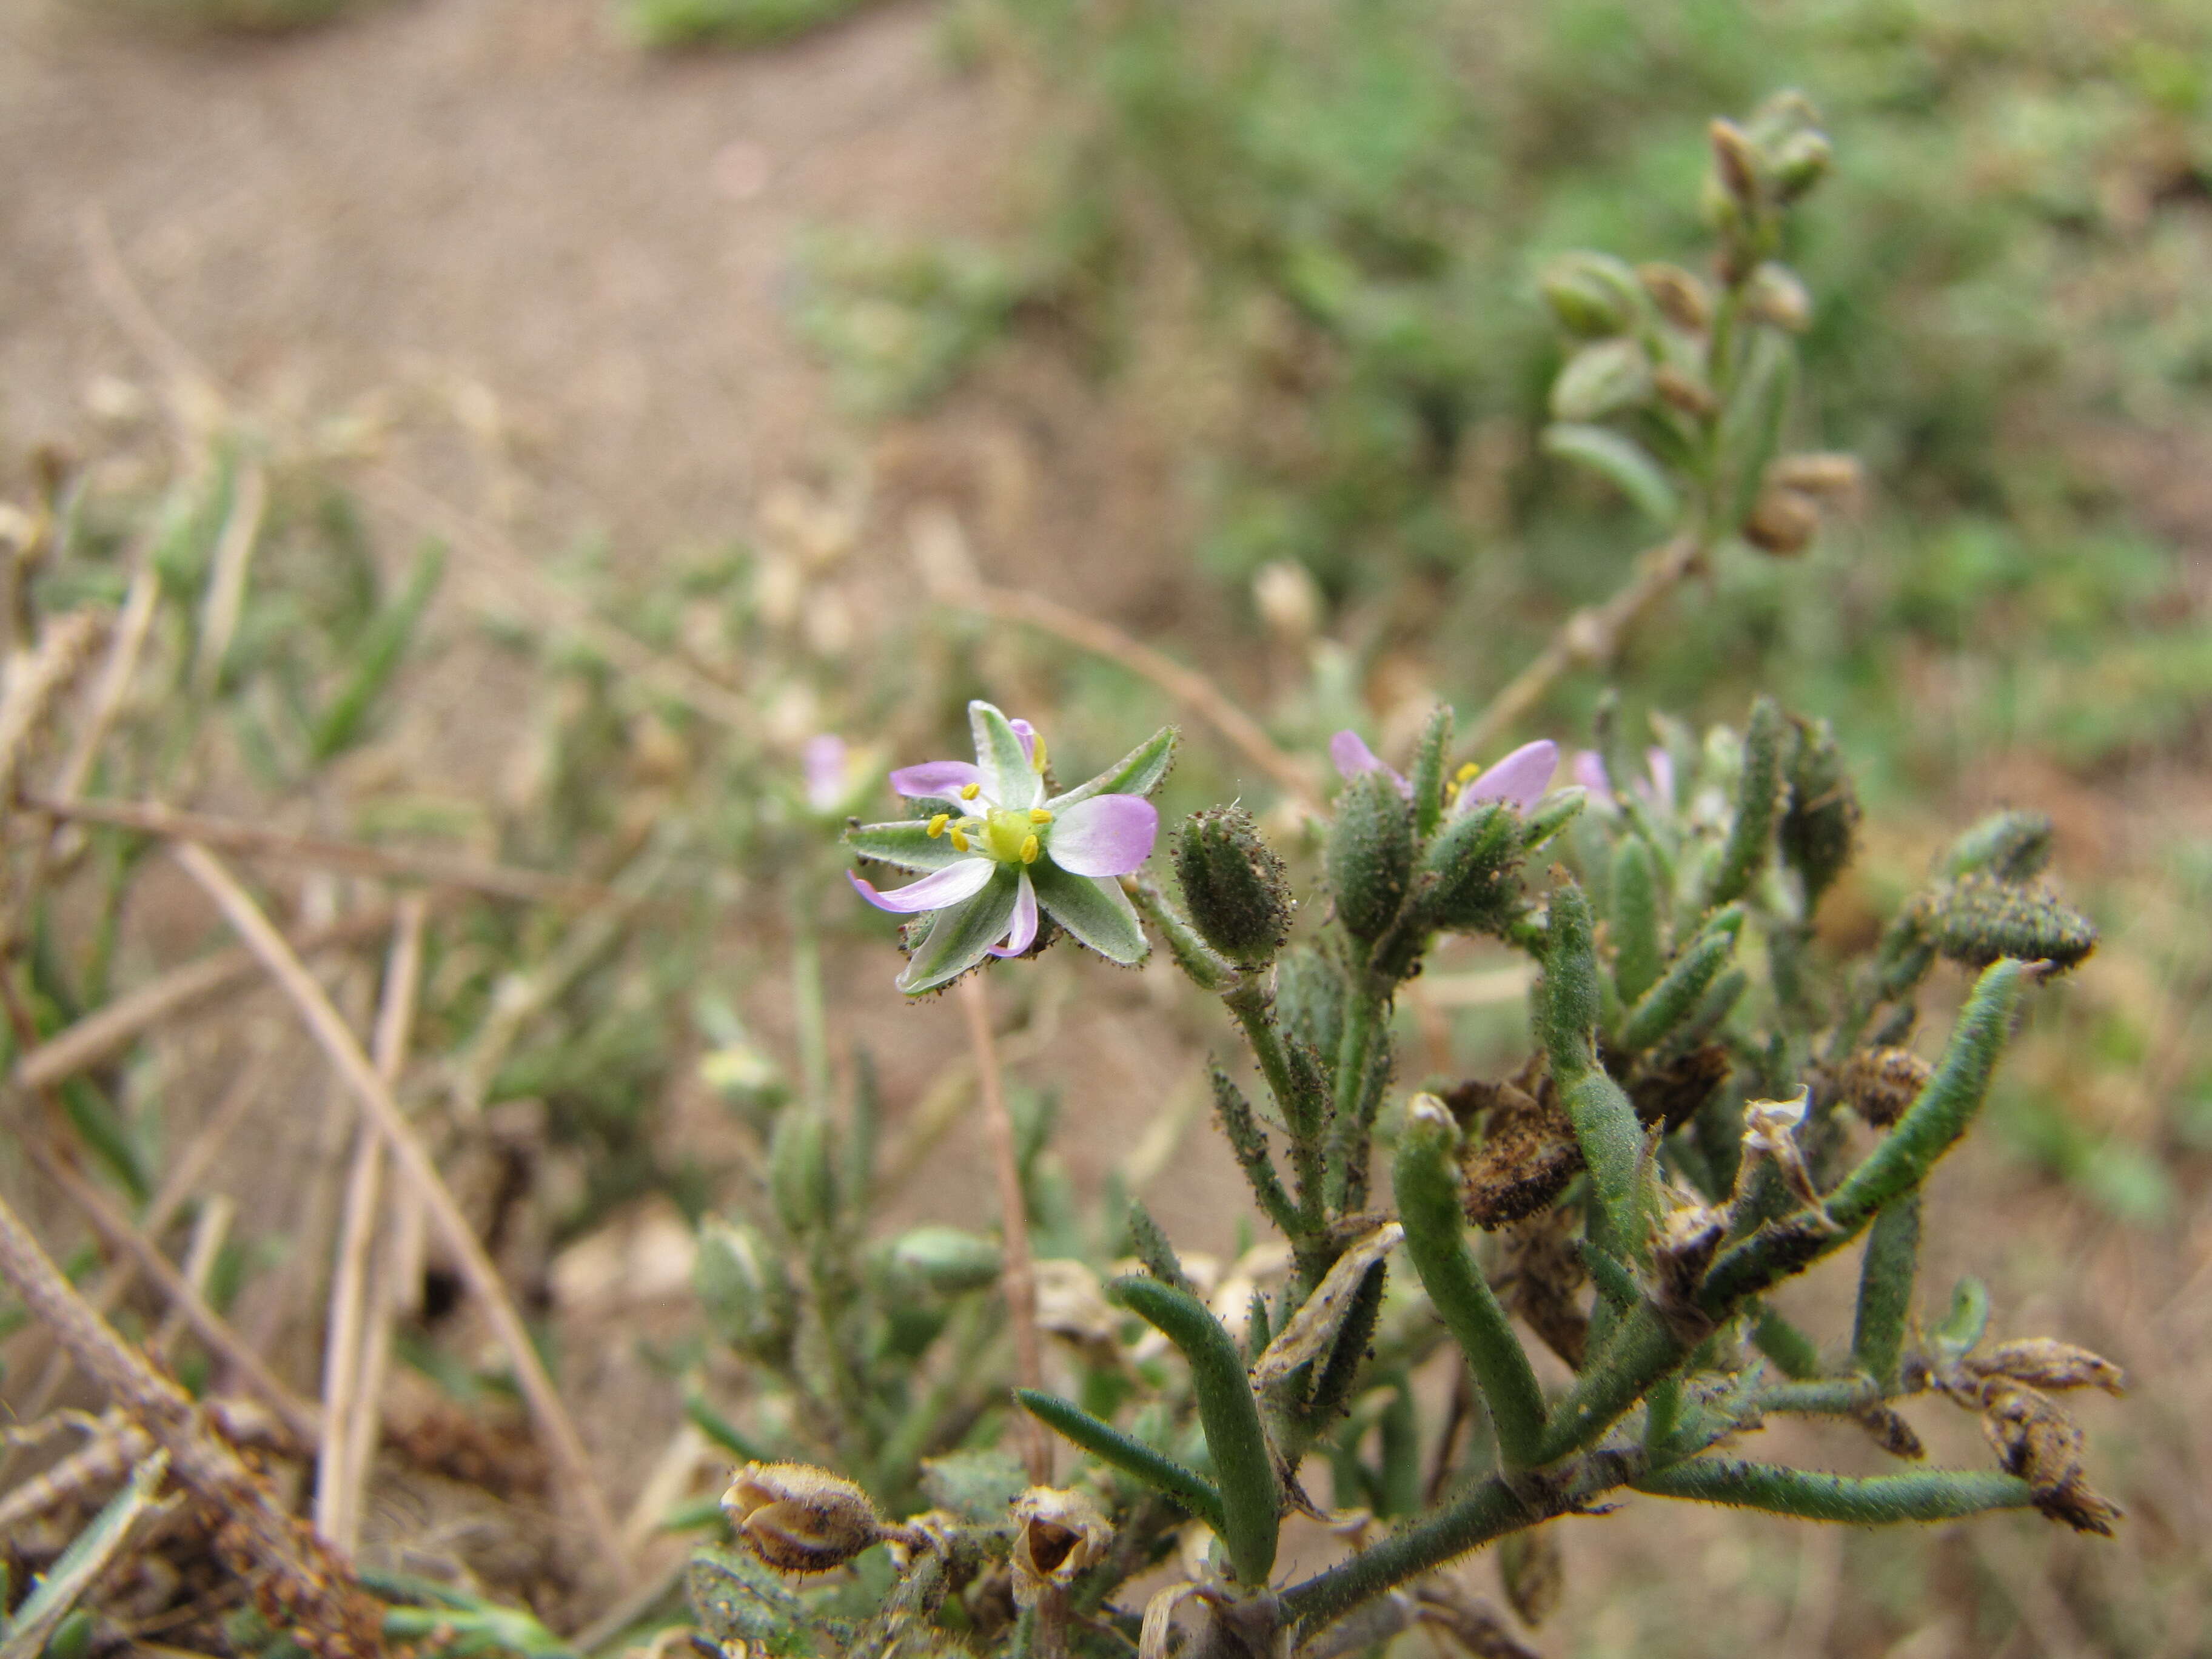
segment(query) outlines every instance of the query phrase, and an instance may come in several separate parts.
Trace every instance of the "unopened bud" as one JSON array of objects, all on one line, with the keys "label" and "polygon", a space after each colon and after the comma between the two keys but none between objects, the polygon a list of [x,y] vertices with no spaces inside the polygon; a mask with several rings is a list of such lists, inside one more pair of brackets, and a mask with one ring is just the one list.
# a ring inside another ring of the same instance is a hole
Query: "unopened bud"
[{"label": "unopened bud", "polygon": [[1814,313],[1811,296],[1801,279],[1787,267],[1771,260],[1760,264],[1752,274],[1744,294],[1745,313],[1754,320],[1794,334],[1803,333],[1810,325]]},{"label": "unopened bud", "polygon": [[1709,289],[1702,279],[1680,265],[1664,263],[1650,263],[1638,267],[1638,275],[1644,290],[1668,322],[1688,333],[1703,333],[1711,317],[1712,303]]},{"label": "unopened bud", "polygon": [[1272,960],[1285,939],[1292,907],[1281,860],[1262,840],[1249,811],[1231,805],[1194,814],[1181,824],[1173,851],[1174,862],[1193,925],[1208,945],[1240,966],[1260,967]]},{"label": "unopened bud", "polygon": [[754,1359],[774,1360],[787,1352],[794,1322],[795,1303],[791,1286],[758,1231],[748,1225],[709,1219],[701,1224],[693,1273],[694,1287],[711,1331],[733,1348]]},{"label": "unopened bud", "polygon": [[2053,963],[2060,970],[2075,967],[2094,950],[2099,937],[2094,925],[2044,884],[2009,884],[1985,873],[1967,875],[1938,888],[1927,900],[1932,942],[1941,955],[1978,969],[2004,957]]},{"label": "unopened bud", "polygon": [[1018,1589],[1024,1601],[1046,1583],[1066,1587],[1103,1557],[1112,1542],[1115,1530],[1091,1498],[1073,1490],[1031,1486],[1014,1500],[1012,1513],[1016,1529],[1011,1555]]},{"label": "unopened bud", "polygon": [[805,1573],[826,1571],[847,1563],[880,1540],[885,1528],[872,1501],[857,1484],[811,1465],[781,1463],[748,1463],[738,1470],[724,1495],[721,1504],[738,1537],[766,1565],[781,1571]]},{"label": "unopened bud", "polygon": [[1643,405],[1650,400],[1653,392],[1652,368],[1642,343],[1635,339],[1622,337],[1583,346],[1572,355],[1551,388],[1550,409],[1556,420],[1574,422],[1588,422]]},{"label": "unopened bud", "polygon": [[1835,453],[1808,453],[1782,457],[1771,465],[1764,477],[1770,485],[1794,489],[1821,500],[1845,506],[1857,500],[1863,485],[1863,468],[1855,456]]},{"label": "unopened bud", "polygon": [[1848,865],[1854,851],[1861,808],[1832,729],[1826,721],[1801,721],[1788,775],[1789,799],[1779,828],[1778,844],[1784,860],[1797,872],[1808,901],[1816,901]]},{"label": "unopened bud", "polygon": [[1755,146],[1740,127],[1725,118],[1715,118],[1708,131],[1713,155],[1715,175],[1729,197],[1746,210],[1755,209],[1760,198],[1761,165]]},{"label": "unopened bud", "polygon": [[1710,419],[1719,411],[1717,401],[1710,389],[1699,380],[1672,366],[1664,365],[1654,371],[1654,386],[1661,399],[1677,410],[1697,420]]},{"label": "unopened bud", "polygon": [[1632,328],[1643,297],[1634,272],[1625,262],[1607,254],[1577,251],[1559,257],[1547,266],[1540,282],[1546,298],[1564,328],[1583,338],[1600,339],[1621,334]]},{"label": "unopened bud", "polygon": [[949,1225],[927,1224],[910,1230],[897,1239],[892,1249],[893,1262],[933,1293],[948,1297],[988,1287],[997,1281],[1002,1269],[1002,1255],[999,1245],[990,1239]]},{"label": "unopened bud", "polygon": [[828,1228],[836,1217],[836,1181],[831,1157],[828,1121],[817,1112],[796,1107],[785,1112],[775,1127],[770,1147],[770,1187],[779,1218],[791,1233],[802,1235]]},{"label": "unopened bud", "polygon": [[1521,860],[1522,824],[1518,812],[1508,802],[1486,802],[1453,817],[1430,844],[1422,859],[1425,915],[1436,926],[1459,931],[1480,931],[1507,920],[1518,889],[1512,877]]},{"label": "unopened bud", "polygon": [[1354,775],[1340,793],[1325,852],[1325,868],[1340,920],[1352,937],[1370,942],[1380,937],[1395,918],[1406,896],[1412,872],[1413,841],[1410,808],[1389,773],[1378,768]]},{"label": "unopened bud", "polygon": [[1875,1047],[1858,1050],[1846,1060],[1838,1081],[1839,1092],[1864,1121],[1875,1127],[1887,1127],[1895,1124],[1922,1093],[1933,1073],[1929,1063],[1908,1050],[1892,1047]]},{"label": "unopened bud", "polygon": [[1323,600],[1312,576],[1304,565],[1292,560],[1279,560],[1262,566],[1253,577],[1252,588],[1255,607],[1268,629],[1284,641],[1295,646],[1312,638],[1320,626]]},{"label": "unopened bud", "polygon": [[1741,526],[1741,534],[1752,545],[1776,556],[1790,556],[1802,551],[1817,532],[1820,524],[1820,509],[1812,498],[1795,489],[1770,487],[1760,490]]},{"label": "unopened bud", "polygon": [[1826,176],[1832,162],[1832,147],[1826,136],[1818,131],[1802,130],[1783,140],[1772,154],[1772,167],[1778,196],[1783,202],[1792,202],[1804,196]]}]

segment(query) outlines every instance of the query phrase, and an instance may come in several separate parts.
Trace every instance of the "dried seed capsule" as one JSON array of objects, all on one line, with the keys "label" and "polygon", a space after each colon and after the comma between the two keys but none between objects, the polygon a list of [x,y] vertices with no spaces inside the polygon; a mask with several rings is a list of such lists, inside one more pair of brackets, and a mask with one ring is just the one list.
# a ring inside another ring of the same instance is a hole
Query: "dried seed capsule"
[{"label": "dried seed capsule", "polygon": [[1172,855],[1193,925],[1212,947],[1238,965],[1255,969],[1271,961],[1283,943],[1290,923],[1291,903],[1281,860],[1262,840],[1249,813],[1234,806],[1193,814],[1180,827]]},{"label": "dried seed capsule", "polygon": [[1692,272],[1672,264],[1653,263],[1638,266],[1637,274],[1647,295],[1668,322],[1686,332],[1700,333],[1708,326],[1713,307],[1707,285]]},{"label": "dried seed capsule", "polygon": [[1745,540],[1764,551],[1781,557],[1802,552],[1817,532],[1820,523],[1819,507],[1812,498],[1796,489],[1771,487],[1760,490],[1741,529]]},{"label": "dried seed capsule", "polygon": [[1754,319],[1794,334],[1803,333],[1811,324],[1813,310],[1810,295],[1801,280],[1787,267],[1771,260],[1762,263],[1752,274],[1744,294],[1746,313]]},{"label": "dried seed capsule", "polygon": [[2096,1387],[2117,1396],[2125,1393],[2125,1377],[2119,1366],[2091,1351],[2054,1339],[2036,1337],[2003,1343],[1968,1357],[1962,1364],[1963,1370],[1978,1376],[2000,1377],[2040,1389],[2059,1391],[2087,1387]]},{"label": "dried seed capsule", "polygon": [[1025,1598],[1047,1583],[1066,1586],[1104,1556],[1115,1536],[1112,1526],[1090,1498],[1073,1490],[1031,1486],[1014,1501],[1012,1512],[1016,1531],[1011,1555],[1018,1585]]},{"label": "dried seed capsule", "polygon": [[1534,1097],[1511,1083],[1463,1082],[1445,1100],[1455,1117],[1466,1123],[1481,1118],[1481,1136],[1462,1142],[1462,1165],[1466,1182],[1463,1202],[1469,1219],[1486,1229],[1499,1227],[1548,1209],[1584,1163],[1570,1121],[1547,1081]]},{"label": "dried seed capsule", "polygon": [[1984,1431],[2006,1470],[2024,1479],[2033,1489],[2036,1506],[2051,1518],[2063,1521],[2076,1530],[2109,1536],[2122,1511],[2088,1486],[2082,1466],[2083,1439],[2078,1426],[2056,1402],[2029,1387],[1999,1382],[1984,1392],[1982,1415]]},{"label": "dried seed capsule", "polygon": [[1810,452],[1780,457],[1771,465],[1765,477],[1767,483],[1799,491],[1821,500],[1846,504],[1856,499],[1865,481],[1863,467],[1854,455],[1831,452]]},{"label": "dried seed capsule", "polygon": [[747,1463],[738,1471],[722,1499],[722,1506],[739,1539],[766,1565],[781,1571],[805,1573],[825,1571],[847,1563],[878,1540],[884,1534],[883,1522],[866,1492],[856,1484],[812,1465],[781,1463]]},{"label": "dried seed capsule", "polygon": [[1719,412],[1719,404],[1711,391],[1700,380],[1668,364],[1654,371],[1653,385],[1660,398],[1674,410],[1694,419],[1707,420]]},{"label": "dried seed capsule", "polygon": [[1715,118],[1709,126],[1709,137],[1713,155],[1715,175],[1729,197],[1743,209],[1755,209],[1760,198],[1762,164],[1754,144],[1739,126],[1725,118]]},{"label": "dried seed capsule", "polygon": [[1839,1091],[1863,1119],[1874,1127],[1887,1127],[1894,1124],[1919,1096],[1933,1073],[1929,1063],[1908,1050],[1887,1046],[1857,1050],[1846,1062],[1838,1080]]}]

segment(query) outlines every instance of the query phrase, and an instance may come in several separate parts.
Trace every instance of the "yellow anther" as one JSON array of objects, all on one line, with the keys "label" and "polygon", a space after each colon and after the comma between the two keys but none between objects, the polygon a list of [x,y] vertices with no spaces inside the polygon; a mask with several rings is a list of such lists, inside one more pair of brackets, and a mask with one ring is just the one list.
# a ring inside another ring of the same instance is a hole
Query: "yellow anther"
[{"label": "yellow anther", "polygon": [[965,853],[969,850],[969,843],[963,831],[957,827],[951,830],[949,833],[951,842],[956,851]]},{"label": "yellow anther", "polygon": [[1033,864],[1041,854],[1041,842],[1038,836],[1032,833],[1024,837],[1020,848],[1020,860],[1024,864]]},{"label": "yellow anther", "polygon": [[929,838],[935,839],[944,835],[949,822],[949,814],[939,813],[933,816],[928,822],[926,832]]},{"label": "yellow anther", "polygon": [[1477,763],[1470,762],[1462,765],[1455,775],[1455,781],[1463,785],[1478,776],[1480,769]]},{"label": "yellow anther", "polygon": [[1048,824],[1053,821],[1054,814],[1046,809],[1039,808],[1033,808],[1029,811],[1028,817],[1030,823],[1039,825]]},{"label": "yellow anther", "polygon": [[980,793],[980,783],[971,782],[962,787],[957,793],[962,800],[973,801]]},{"label": "yellow anther", "polygon": [[1041,775],[1046,771],[1048,764],[1046,744],[1041,734],[1034,734],[1033,738],[1033,750],[1031,759],[1034,770]]}]

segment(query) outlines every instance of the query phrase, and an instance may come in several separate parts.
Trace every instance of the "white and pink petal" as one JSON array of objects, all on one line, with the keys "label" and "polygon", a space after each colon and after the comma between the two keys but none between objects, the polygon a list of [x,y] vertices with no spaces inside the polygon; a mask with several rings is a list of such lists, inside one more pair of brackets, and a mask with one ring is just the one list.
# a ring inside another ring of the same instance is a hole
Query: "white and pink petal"
[{"label": "white and pink petal", "polygon": [[946,908],[973,896],[988,884],[997,866],[989,859],[976,857],[952,864],[908,885],[884,893],[857,874],[848,872],[848,878],[862,897],[876,908],[896,914],[915,914]]},{"label": "white and pink petal", "polygon": [[1133,873],[1150,856],[1157,839],[1159,813],[1151,802],[1138,795],[1107,794],[1090,798],[1064,810],[1053,823],[1045,841],[1046,850],[1054,863],[1074,876],[1111,878]]}]

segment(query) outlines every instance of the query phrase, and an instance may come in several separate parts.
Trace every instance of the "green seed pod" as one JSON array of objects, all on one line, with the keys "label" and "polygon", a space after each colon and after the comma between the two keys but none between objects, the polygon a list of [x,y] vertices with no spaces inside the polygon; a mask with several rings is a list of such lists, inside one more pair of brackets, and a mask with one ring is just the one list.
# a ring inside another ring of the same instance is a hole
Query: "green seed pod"
[{"label": "green seed pod", "polygon": [[2002,811],[1983,820],[1954,842],[1945,860],[1944,874],[1954,878],[1983,872],[2007,883],[2025,883],[2042,872],[2051,856],[2054,827],[2047,814],[2032,811]]},{"label": "green seed pod", "polygon": [[1816,131],[1804,130],[1793,134],[1777,146],[1771,160],[1778,198],[1787,204],[1807,195],[1827,173],[1833,161],[1833,148],[1825,135]]},{"label": "green seed pod", "polygon": [[1434,926],[1464,932],[1482,931],[1498,926],[1510,915],[1518,895],[1518,884],[1512,878],[1521,860],[1521,819],[1512,806],[1502,801],[1484,803],[1455,817],[1428,847],[1422,858],[1424,918]]},{"label": "green seed pod", "polygon": [[1964,876],[1936,890],[1928,899],[1933,942],[1939,954],[1968,965],[1983,968],[2002,958],[2052,962],[2063,969],[2075,966],[2093,951],[2099,938],[2094,925],[2045,886],[2007,884],[1987,873]]},{"label": "green seed pod", "polygon": [[1648,404],[1654,392],[1653,367],[1642,343],[1632,337],[1618,337],[1580,347],[1570,358],[1553,386],[1549,405],[1554,419],[1571,422],[1589,422]]},{"label": "green seed pod", "polygon": [[1377,768],[1355,775],[1339,796],[1335,818],[1324,854],[1327,875],[1336,898],[1339,916],[1352,937],[1370,942],[1380,937],[1396,917],[1410,884],[1413,849],[1410,811],[1393,777]]},{"label": "green seed pod", "polygon": [[1285,939],[1292,908],[1281,861],[1261,837],[1250,813],[1232,805],[1191,815],[1180,827],[1172,855],[1193,925],[1209,945],[1231,961],[1248,968],[1262,967],[1273,959]]},{"label": "green seed pod", "polygon": [[893,1263],[928,1291],[942,1297],[988,1288],[997,1281],[1002,1268],[1001,1248],[991,1239],[948,1225],[927,1224],[909,1230],[896,1240],[892,1249]]},{"label": "green seed pod", "polygon": [[1801,878],[1809,909],[1850,861],[1861,812],[1856,793],[1828,722],[1797,720],[1797,741],[1788,773],[1789,799],[1779,829],[1779,848],[1785,861]]},{"label": "green seed pod", "polygon": [[799,1237],[827,1229],[835,1220],[838,1203],[829,1124],[819,1113],[802,1109],[786,1110],[776,1126],[770,1147],[770,1186],[779,1218],[789,1232]]},{"label": "green seed pod", "polygon": [[746,1224],[709,1218],[701,1224],[692,1282],[713,1333],[740,1354],[772,1363],[787,1354],[794,1323],[795,1306],[792,1288],[758,1231]]},{"label": "green seed pod", "polygon": [[1548,264],[1540,281],[1543,294],[1562,325],[1570,332],[1584,338],[1601,339],[1623,334],[1634,326],[1644,298],[1633,270],[1613,255],[1580,251],[1561,255]]}]

